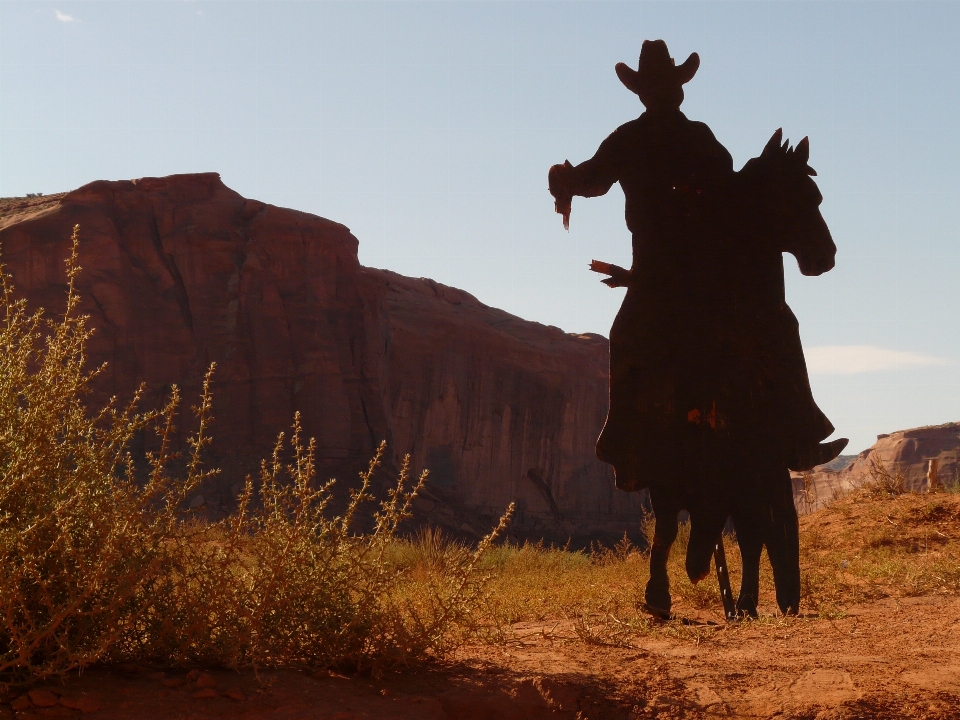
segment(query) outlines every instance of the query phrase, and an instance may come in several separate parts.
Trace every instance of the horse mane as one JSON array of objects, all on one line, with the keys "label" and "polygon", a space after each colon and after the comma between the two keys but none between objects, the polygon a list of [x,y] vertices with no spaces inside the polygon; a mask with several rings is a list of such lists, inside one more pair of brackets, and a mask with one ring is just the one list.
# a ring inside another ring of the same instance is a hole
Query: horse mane
[{"label": "horse mane", "polygon": [[805,136],[795,147],[789,146],[789,140],[783,140],[782,128],[778,128],[774,133],[764,148],[759,158],[755,158],[746,164],[750,165],[755,159],[764,165],[781,168],[783,170],[796,172],[811,176],[817,176],[816,171],[808,165],[809,155],[809,139]]}]

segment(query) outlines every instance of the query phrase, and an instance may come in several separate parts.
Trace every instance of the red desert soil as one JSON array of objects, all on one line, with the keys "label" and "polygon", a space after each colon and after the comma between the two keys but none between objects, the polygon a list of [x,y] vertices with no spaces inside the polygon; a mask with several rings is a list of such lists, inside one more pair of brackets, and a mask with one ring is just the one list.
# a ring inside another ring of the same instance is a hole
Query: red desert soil
[{"label": "red desert soil", "polygon": [[[432,667],[391,673],[380,679],[287,671],[254,673],[211,670],[206,673],[135,668],[97,668],[62,683],[49,683],[0,706],[0,718],[67,717],[169,719],[234,718],[488,720],[675,718],[903,718],[960,719],[960,596],[942,589],[919,595],[890,586],[885,596],[841,607],[835,614],[784,619],[769,615],[753,622],[725,625],[720,613],[679,607],[691,624],[670,623],[651,633],[631,635],[623,647],[592,645],[579,639],[570,620],[516,624],[504,644],[464,646],[454,657]],[[876,546],[881,531],[900,540],[905,553],[952,556],[952,542],[960,532],[960,494],[845,500],[802,519],[803,538],[828,549]],[[936,505],[937,513],[921,512]]]}]

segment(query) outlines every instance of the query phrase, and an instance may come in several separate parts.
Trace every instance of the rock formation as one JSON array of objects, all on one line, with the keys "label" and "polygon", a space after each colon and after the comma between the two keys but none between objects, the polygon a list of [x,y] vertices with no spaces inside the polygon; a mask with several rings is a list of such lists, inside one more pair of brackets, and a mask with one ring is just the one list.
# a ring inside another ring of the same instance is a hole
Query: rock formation
[{"label": "rock formation", "polygon": [[927,474],[930,459],[939,460],[939,480],[942,485],[960,485],[960,423],[950,423],[942,425],[903,430],[881,435],[872,447],[860,453],[852,463],[837,472],[823,465],[807,475],[793,473],[795,496],[801,509],[815,509],[830,501],[836,493],[858,487],[872,480],[871,470],[874,462],[880,463],[887,472],[894,474],[898,470],[903,475],[905,490],[924,493],[928,488]]},{"label": "rock formation", "polygon": [[378,346],[385,413],[390,420],[393,444],[399,452],[412,454],[416,465],[431,469],[430,499],[472,508],[474,512],[491,518],[512,498],[518,502],[518,525],[534,536],[550,527],[552,535],[584,535],[580,528],[595,526],[587,517],[603,518],[610,535],[636,532],[639,504],[636,497],[615,490],[609,467],[595,459],[594,444],[605,417],[607,386],[607,340],[597,335],[569,335],[556,328],[532,323],[484,305],[468,294],[425,279],[411,279],[385,271],[365,270],[366,297],[376,298],[383,334]]},{"label": "rock formation", "polygon": [[159,406],[172,384],[181,386],[187,406],[194,402],[205,368],[216,361],[212,462],[225,469],[194,501],[215,515],[231,506],[244,474],[252,472],[299,410],[305,435],[316,438],[320,474],[351,482],[381,439],[388,440],[392,461],[409,452],[415,467],[431,469],[431,481],[418,509],[421,517],[466,536],[481,534],[512,499],[519,504],[512,531],[516,536],[582,540],[636,534],[641,498],[615,491],[611,471],[595,458],[593,447],[607,411],[607,340],[596,335],[572,335],[488,307],[469,294],[434,282],[361,267],[357,259],[358,242],[346,227],[319,217],[242,198],[212,173],[118,182],[96,181],[64,195],[0,201],[0,250],[20,296],[51,313],[62,311],[65,287],[64,265],[72,226],[80,224],[81,305],[96,331],[88,346],[90,367],[108,362],[90,403],[101,404],[111,395],[128,399],[141,382],[146,383],[145,406]]}]

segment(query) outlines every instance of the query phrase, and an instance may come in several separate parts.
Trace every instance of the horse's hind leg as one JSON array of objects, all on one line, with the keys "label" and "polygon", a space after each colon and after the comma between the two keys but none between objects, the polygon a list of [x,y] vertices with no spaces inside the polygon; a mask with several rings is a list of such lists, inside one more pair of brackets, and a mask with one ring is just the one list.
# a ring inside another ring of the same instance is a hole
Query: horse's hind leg
[{"label": "horse's hind leg", "polygon": [[764,531],[770,522],[769,514],[763,515],[763,507],[747,498],[747,503],[759,507],[736,508],[733,516],[737,542],[740,550],[742,565],[741,584],[736,606],[737,616],[758,617],[759,583],[759,573]]},{"label": "horse's hind leg", "polygon": [[758,466],[747,458],[742,464],[742,470],[736,475],[737,481],[733,504],[733,520],[742,563],[741,585],[736,607],[738,616],[758,617],[760,563],[762,550],[765,540],[770,536],[773,519],[770,504],[770,476],[764,473],[762,466]]},{"label": "horse's hind leg", "polygon": [[678,531],[678,515],[681,509],[679,499],[674,491],[650,488],[650,495],[655,515],[655,532],[650,554],[650,577],[645,590],[645,602],[648,609],[654,614],[665,618],[669,616],[672,602],[669,590],[669,581],[667,571],[667,565],[670,549],[676,538]]},{"label": "horse's hind leg", "polygon": [[799,559],[799,535],[798,518],[794,503],[789,471],[785,468],[779,468],[768,489],[769,509],[771,516],[771,524],[766,543],[769,557],[773,571],[778,605],[784,614],[798,614],[801,593]]}]

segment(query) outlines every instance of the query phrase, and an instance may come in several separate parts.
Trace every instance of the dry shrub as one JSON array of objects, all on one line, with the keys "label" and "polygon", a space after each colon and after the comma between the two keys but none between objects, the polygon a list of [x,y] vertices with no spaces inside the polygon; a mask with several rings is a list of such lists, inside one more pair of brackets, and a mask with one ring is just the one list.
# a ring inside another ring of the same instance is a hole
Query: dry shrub
[{"label": "dry shrub", "polygon": [[794,500],[799,514],[807,514],[816,509],[818,499],[815,486],[813,480],[812,472],[804,472],[802,476],[803,484],[803,488],[802,493]]},{"label": "dry shrub", "polygon": [[486,580],[474,570],[505,521],[474,550],[434,557],[431,572],[417,576],[393,561],[399,524],[410,515],[410,504],[427,478],[426,471],[411,485],[408,458],[403,462],[396,485],[374,515],[372,531],[357,534],[352,528],[359,504],[370,500],[369,485],[386,446],[381,444],[343,516],[327,517],[333,482],[315,486],[312,441],[304,447],[297,417],[291,439],[293,462],[281,463],[282,435],[275,448],[272,460],[263,464],[258,492],[249,478],[236,513],[222,522],[187,526],[170,540],[171,568],[156,579],[142,601],[153,621],[126,637],[117,654],[169,662],[264,667],[331,667],[380,671],[386,666],[443,654],[458,641],[457,630],[469,625],[473,607]]},{"label": "dry shrub", "polygon": [[[634,553],[639,553],[639,549],[635,547],[625,531],[623,536],[615,545],[611,547],[595,542],[591,542],[589,553],[592,562],[602,565],[605,564],[612,564],[625,561]],[[646,543],[649,549],[650,543]]]},{"label": "dry shrub", "polygon": [[[248,478],[237,513],[215,524],[192,519],[184,510],[188,494],[215,470],[202,468],[201,453],[209,441],[211,365],[198,409],[199,429],[190,439],[186,469],[178,475],[171,471],[171,443],[179,397],[176,388],[161,412],[137,413],[138,394],[123,408],[114,401],[92,416],[82,402],[97,371],[84,370],[84,346],[90,335],[86,317],[75,315],[78,233],[74,228],[72,255],[67,260],[67,302],[64,316],[49,320],[14,299],[12,285],[0,266],[4,315],[0,329],[0,592],[0,685],[41,679],[102,660],[238,666],[331,667],[380,670],[389,665],[441,654],[468,634],[484,583],[479,562],[510,515],[474,550],[442,554],[429,573],[415,575],[393,560],[396,534],[427,474],[411,484],[409,460],[405,460],[393,489],[374,514],[372,530],[360,532],[353,527],[359,505],[372,500],[368,487],[385,449],[381,444],[342,516],[328,518],[332,482],[316,485],[313,440],[304,445],[296,417],[291,440],[292,460],[284,463],[282,434],[256,485]],[[155,425],[160,449],[148,455],[149,473],[138,480],[128,446],[135,432]]]},{"label": "dry shrub", "polygon": [[140,588],[162,566],[162,537],[175,509],[177,494],[151,483],[142,488],[134,480],[132,463],[125,449],[131,439],[152,417],[134,412],[137,398],[121,409],[113,401],[91,418],[81,401],[95,372],[84,371],[84,344],[89,335],[85,318],[73,316],[78,300],[75,291],[77,232],[75,228],[72,255],[67,261],[68,292],[64,317],[47,321],[40,313],[28,314],[24,301],[14,301],[10,279],[1,272],[4,317],[0,326],[0,505],[0,681],[15,676],[43,676],[91,662],[102,655],[124,631],[123,623],[135,609]]},{"label": "dry shrub", "polygon": [[893,474],[876,458],[871,455],[869,473],[872,479],[863,485],[869,493],[874,496],[887,497],[901,495],[906,492],[905,479],[899,464],[895,464]]}]

